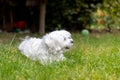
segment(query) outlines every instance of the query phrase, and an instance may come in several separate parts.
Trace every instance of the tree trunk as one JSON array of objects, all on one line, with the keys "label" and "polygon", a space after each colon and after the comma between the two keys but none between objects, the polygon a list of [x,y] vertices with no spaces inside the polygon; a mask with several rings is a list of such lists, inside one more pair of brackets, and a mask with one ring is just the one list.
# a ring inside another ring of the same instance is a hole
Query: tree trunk
[{"label": "tree trunk", "polygon": [[45,22],[46,10],[46,0],[43,1],[41,0],[40,5],[40,14],[39,18],[40,16],[39,21],[39,33],[41,34],[45,34]]}]

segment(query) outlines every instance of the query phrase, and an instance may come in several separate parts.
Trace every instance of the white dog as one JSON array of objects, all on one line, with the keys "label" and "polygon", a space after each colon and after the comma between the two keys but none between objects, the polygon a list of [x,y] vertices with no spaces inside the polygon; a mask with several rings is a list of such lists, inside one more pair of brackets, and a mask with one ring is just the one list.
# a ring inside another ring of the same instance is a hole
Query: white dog
[{"label": "white dog", "polygon": [[54,61],[61,61],[66,59],[63,54],[64,51],[70,48],[73,44],[73,38],[72,40],[71,35],[68,31],[64,30],[57,30],[59,31],[54,31],[45,35],[46,36],[42,36],[44,37],[40,39],[41,38],[32,38],[34,37],[25,38],[19,46],[19,49],[22,53],[23,54],[29,58],[33,60],[39,60],[43,65],[48,63],[52,63]]}]

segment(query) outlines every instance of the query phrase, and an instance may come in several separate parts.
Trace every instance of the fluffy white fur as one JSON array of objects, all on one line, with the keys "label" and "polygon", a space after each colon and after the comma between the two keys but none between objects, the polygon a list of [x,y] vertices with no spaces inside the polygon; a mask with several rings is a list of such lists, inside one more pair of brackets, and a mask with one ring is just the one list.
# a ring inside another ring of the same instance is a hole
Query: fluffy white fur
[{"label": "fluffy white fur", "polygon": [[52,63],[54,61],[58,61],[58,62],[66,59],[63,54],[64,51],[70,48],[73,44],[73,38],[72,40],[71,35],[68,31],[64,30],[56,30],[58,31],[54,31],[45,35],[45,36],[42,37],[44,38],[39,38],[29,37],[28,39],[28,37],[23,40],[19,46],[19,49],[22,53],[23,54],[29,58],[33,60],[38,60],[42,63],[41,64],[45,65],[44,64]]}]

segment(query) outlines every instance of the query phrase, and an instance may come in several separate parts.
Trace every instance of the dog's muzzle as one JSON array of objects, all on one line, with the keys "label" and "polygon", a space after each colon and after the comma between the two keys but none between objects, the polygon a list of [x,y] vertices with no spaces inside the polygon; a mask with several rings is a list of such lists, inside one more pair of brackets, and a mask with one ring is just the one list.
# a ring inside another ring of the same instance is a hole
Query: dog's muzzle
[{"label": "dog's muzzle", "polygon": [[65,49],[70,49],[70,47],[65,47]]},{"label": "dog's muzzle", "polygon": [[73,44],[73,41],[70,42]]}]

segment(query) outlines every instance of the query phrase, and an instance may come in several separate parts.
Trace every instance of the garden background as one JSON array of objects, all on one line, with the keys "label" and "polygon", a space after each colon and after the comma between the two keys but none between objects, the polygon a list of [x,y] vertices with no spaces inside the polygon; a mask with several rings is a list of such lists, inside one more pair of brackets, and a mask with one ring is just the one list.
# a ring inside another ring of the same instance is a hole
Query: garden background
[{"label": "garden background", "polygon": [[25,30],[29,30],[31,32],[38,32],[41,34],[45,34],[45,32],[52,31],[58,29],[64,29],[76,32],[76,31],[80,31],[85,28],[91,31],[92,30],[98,31],[102,30],[106,32],[106,31],[110,32],[113,30],[119,30],[120,26],[120,15],[119,13],[120,9],[119,5],[120,1],[118,0],[76,0],[65,0],[61,1],[53,0],[0,0],[0,29],[1,31],[12,32],[17,32]]}]

